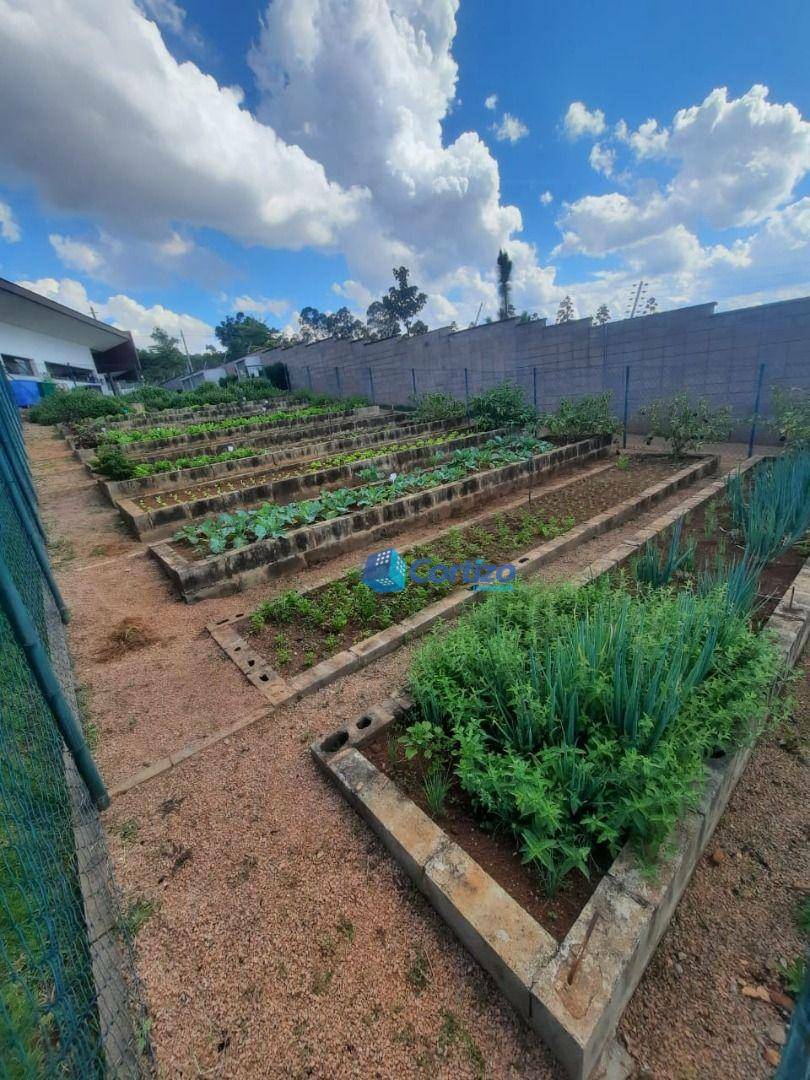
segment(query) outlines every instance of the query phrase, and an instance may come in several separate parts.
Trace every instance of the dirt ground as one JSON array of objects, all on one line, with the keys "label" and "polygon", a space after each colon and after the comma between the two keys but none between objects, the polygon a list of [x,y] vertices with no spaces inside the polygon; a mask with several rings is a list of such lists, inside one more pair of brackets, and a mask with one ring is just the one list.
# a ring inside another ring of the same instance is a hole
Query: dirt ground
[{"label": "dirt ground", "polygon": [[[35,428],[27,436],[61,587],[73,614],[69,635],[78,677],[98,739],[96,756],[110,785],[180,746],[248,715],[258,723],[116,800],[105,816],[120,885],[130,897],[150,899],[155,910],[137,936],[138,963],[147,994],[158,1066],[164,1076],[258,1077],[419,1076],[560,1077],[547,1051],[513,1014],[490,981],[403,876],[365,825],[318,773],[309,756],[308,744],[401,684],[412,648],[406,647],[309,698],[269,715],[260,695],[222,654],[204,629],[208,622],[246,610],[273,592],[269,586],[191,607],[178,602],[141,545],[127,537],[85,471],[50,432]],[[719,865],[705,858],[625,1015],[620,1034],[645,1077],[767,1077],[785,1022],[775,1006],[742,995],[742,985],[775,984],[777,964],[799,951],[792,910],[810,875],[806,859],[808,766],[796,731],[774,734],[759,748],[718,830]],[[681,498],[677,497],[550,566],[547,577],[567,576]],[[362,552],[301,577],[312,584],[363,560]],[[124,619],[138,624],[137,646],[128,650]],[[745,448],[726,447],[724,468]],[[804,740],[810,699],[805,683]]]}]

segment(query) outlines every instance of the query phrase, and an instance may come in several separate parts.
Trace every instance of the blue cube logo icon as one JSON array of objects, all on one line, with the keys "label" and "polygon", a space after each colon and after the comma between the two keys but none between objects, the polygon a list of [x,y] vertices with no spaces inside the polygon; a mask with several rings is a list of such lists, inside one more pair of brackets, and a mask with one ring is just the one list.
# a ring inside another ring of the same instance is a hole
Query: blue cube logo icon
[{"label": "blue cube logo icon", "polygon": [[388,549],[367,557],[362,577],[363,583],[377,593],[384,593],[402,591],[405,587],[407,579],[407,564],[395,549]]}]

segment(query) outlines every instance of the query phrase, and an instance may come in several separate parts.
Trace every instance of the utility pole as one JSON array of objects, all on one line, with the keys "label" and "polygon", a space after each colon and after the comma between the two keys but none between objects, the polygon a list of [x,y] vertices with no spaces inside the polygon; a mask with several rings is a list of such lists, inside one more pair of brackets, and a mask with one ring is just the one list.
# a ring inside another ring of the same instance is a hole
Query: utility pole
[{"label": "utility pole", "polygon": [[192,367],[189,352],[184,333],[181,327],[180,332],[186,355],[187,367],[187,374],[192,374]]},{"label": "utility pole", "polygon": [[479,305],[475,319],[472,326],[477,326],[478,322],[481,312],[483,304],[483,300]]},{"label": "utility pole", "polygon": [[628,311],[625,317],[630,319],[634,318],[639,303],[642,297],[642,295],[648,284],[645,280],[641,279],[635,291],[635,296],[631,293],[632,300],[628,302]]}]

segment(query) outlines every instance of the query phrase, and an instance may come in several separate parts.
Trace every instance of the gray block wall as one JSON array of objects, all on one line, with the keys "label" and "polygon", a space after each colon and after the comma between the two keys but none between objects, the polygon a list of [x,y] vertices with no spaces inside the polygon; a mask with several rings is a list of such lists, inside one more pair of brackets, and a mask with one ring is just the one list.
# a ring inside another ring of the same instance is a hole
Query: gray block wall
[{"label": "gray block wall", "polygon": [[809,297],[716,313],[714,302],[595,326],[590,318],[557,325],[512,319],[454,332],[445,327],[414,338],[397,337],[371,343],[331,339],[309,345],[298,345],[267,355],[267,363],[282,359],[287,365],[292,387],[340,395],[363,394],[382,404],[407,405],[415,394],[441,390],[462,399],[508,380],[522,387],[526,399],[544,409],[556,408],[561,398],[612,390],[616,412],[622,413],[625,373],[629,367],[630,430],[643,430],[643,422],[633,414],[650,400],[686,390],[696,397],[706,397],[713,406],[731,405],[739,421],[738,436],[748,432],[747,420],[753,412],[760,364],[765,364],[760,411],[769,416],[773,386],[810,391],[810,301]]}]

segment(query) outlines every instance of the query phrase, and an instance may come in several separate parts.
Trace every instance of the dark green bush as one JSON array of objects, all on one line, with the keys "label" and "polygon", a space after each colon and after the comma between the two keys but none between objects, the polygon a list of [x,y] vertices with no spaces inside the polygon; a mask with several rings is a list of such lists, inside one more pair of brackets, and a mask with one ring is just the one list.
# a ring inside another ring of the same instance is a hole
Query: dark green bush
[{"label": "dark green bush", "polygon": [[500,386],[489,390],[471,398],[470,403],[470,413],[483,427],[492,428],[514,425],[524,425],[536,419],[536,410],[526,403],[522,390],[513,384],[505,383]]},{"label": "dark green bush", "polygon": [[618,420],[613,414],[611,403],[612,393],[608,391],[600,394],[585,395],[577,399],[562,399],[556,411],[542,413],[539,418],[539,422],[546,427],[552,436],[570,441],[600,435],[613,435],[621,428]]},{"label": "dark green bush", "polygon": [[451,395],[440,392],[425,393],[415,399],[415,419],[426,422],[433,422],[460,419],[465,415],[465,404]]},{"label": "dark green bush", "polygon": [[126,480],[132,478],[135,474],[135,465],[118,446],[103,446],[98,449],[97,457],[91,461],[90,466],[94,471],[113,481]]},{"label": "dark green bush", "polygon": [[96,391],[83,388],[77,388],[68,391],[58,390],[53,394],[43,399],[29,410],[28,419],[37,424],[50,425],[75,422],[87,419],[125,414],[127,410],[125,402],[122,398],[105,396]]}]

